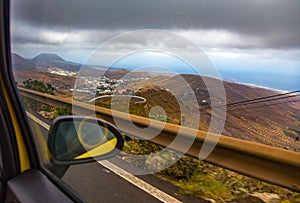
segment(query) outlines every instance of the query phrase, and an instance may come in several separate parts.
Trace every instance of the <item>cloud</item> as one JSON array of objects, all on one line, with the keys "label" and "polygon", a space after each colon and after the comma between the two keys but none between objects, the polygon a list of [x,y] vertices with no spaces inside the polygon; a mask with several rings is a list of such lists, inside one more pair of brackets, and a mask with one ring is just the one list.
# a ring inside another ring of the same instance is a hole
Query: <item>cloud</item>
[{"label": "cloud", "polygon": [[[199,0],[150,0],[146,1],[134,0],[89,0],[85,1],[79,0],[64,1],[58,0],[41,1],[35,0],[14,0],[12,4],[12,40],[16,45],[26,43],[53,46],[61,46],[91,48],[95,47],[116,35],[139,29],[162,29],[177,32],[187,37],[201,47],[215,47],[248,49],[259,48],[287,49],[291,48],[298,49],[300,45],[300,28],[299,24],[300,18],[300,0],[252,0],[248,1],[232,0],[217,0],[213,1]],[[127,38],[125,41],[111,47],[124,49],[128,46],[145,46],[145,44],[136,44],[134,38]],[[184,44],[179,44],[171,38],[162,36],[164,44],[156,44],[160,46],[169,46],[186,48]]]},{"label": "cloud", "polygon": [[199,46],[204,48],[206,47],[215,48],[219,47],[226,48],[238,48],[242,49],[247,48],[262,48],[268,46],[264,40],[256,36],[247,35],[243,35],[238,33],[231,32],[228,30],[192,30],[188,31],[182,30],[177,33],[179,33],[189,39],[193,42]]}]

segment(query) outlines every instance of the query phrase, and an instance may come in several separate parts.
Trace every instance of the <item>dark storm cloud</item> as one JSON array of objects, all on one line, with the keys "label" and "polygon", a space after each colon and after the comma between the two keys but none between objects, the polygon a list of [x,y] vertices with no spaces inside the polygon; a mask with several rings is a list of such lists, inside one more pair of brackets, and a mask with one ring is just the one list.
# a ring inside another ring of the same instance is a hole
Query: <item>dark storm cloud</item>
[{"label": "dark storm cloud", "polygon": [[54,0],[42,1],[34,0],[18,0],[13,3],[12,8],[12,20],[17,24],[25,24],[35,27],[44,27],[48,29],[59,30],[77,29],[78,30],[86,29],[93,30],[110,30],[114,29],[125,30],[143,29],[147,28],[156,29],[191,29],[195,30],[199,29],[224,30],[243,35],[253,36],[262,39],[262,46],[274,48],[287,47],[300,47],[299,32],[300,34],[300,0],[251,0],[247,1],[235,0],[219,0],[215,1],[193,0],[149,0],[145,1],[141,0],[103,0],[99,1],[95,0],[72,0],[68,1]]}]

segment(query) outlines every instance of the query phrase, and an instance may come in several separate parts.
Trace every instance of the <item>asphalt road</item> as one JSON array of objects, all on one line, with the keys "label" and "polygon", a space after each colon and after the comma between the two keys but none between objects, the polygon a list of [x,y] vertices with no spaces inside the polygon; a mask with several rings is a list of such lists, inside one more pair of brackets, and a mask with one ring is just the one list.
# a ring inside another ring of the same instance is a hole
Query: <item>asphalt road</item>
[{"label": "asphalt road", "polygon": [[[166,202],[208,202],[203,200],[192,198],[180,197],[176,195],[177,189],[174,185],[160,179],[153,175],[147,175],[136,177],[131,177],[131,179],[138,179],[137,182],[131,182],[121,177],[109,168],[107,168],[97,162],[75,165],[70,167],[62,178],[62,180],[76,192],[85,200],[88,202],[110,202],[115,203],[124,202],[141,202],[145,203]],[[47,139],[48,130],[40,124],[44,122],[48,125],[50,125],[50,121],[38,115],[33,115],[42,121],[37,126],[37,122],[29,119],[34,131],[39,130]]]}]

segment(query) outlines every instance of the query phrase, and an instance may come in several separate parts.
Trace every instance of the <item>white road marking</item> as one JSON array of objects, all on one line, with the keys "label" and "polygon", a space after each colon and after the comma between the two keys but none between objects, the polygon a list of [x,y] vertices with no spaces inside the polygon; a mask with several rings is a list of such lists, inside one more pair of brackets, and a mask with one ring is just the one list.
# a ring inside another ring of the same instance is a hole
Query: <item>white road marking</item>
[{"label": "white road marking", "polygon": [[50,129],[50,126],[36,117],[30,113],[26,111],[27,116],[35,122],[39,124],[43,127],[48,130]]},{"label": "white road marking", "polygon": [[121,168],[110,162],[106,160],[102,160],[97,162],[101,164],[101,165],[107,168],[127,181],[138,187],[154,197],[163,202],[173,203],[177,203],[182,202],[167,194],[155,187],[142,180],[135,176],[129,173]]},{"label": "white road marking", "polygon": [[[106,160],[102,160],[97,162],[127,181],[134,185],[143,190],[154,197],[163,202],[174,203],[178,203],[182,202],[164,192],[144,181],[133,175],[121,168],[110,162]],[[34,121],[35,122],[39,124],[43,127],[48,130],[50,129],[50,126],[46,123],[40,120],[36,117],[28,112],[26,112],[28,117]]]}]

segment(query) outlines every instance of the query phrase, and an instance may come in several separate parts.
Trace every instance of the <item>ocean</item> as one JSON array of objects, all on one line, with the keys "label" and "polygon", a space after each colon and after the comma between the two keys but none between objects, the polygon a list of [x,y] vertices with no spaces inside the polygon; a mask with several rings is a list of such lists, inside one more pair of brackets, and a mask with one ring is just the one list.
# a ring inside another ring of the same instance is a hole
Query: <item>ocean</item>
[{"label": "ocean", "polygon": [[284,91],[292,91],[299,90],[300,88],[300,72],[299,74],[281,73],[265,73],[245,72],[247,73],[237,72],[219,71],[219,73],[223,80],[231,82],[233,82],[251,85],[251,86],[255,86],[264,87],[270,89]]}]

